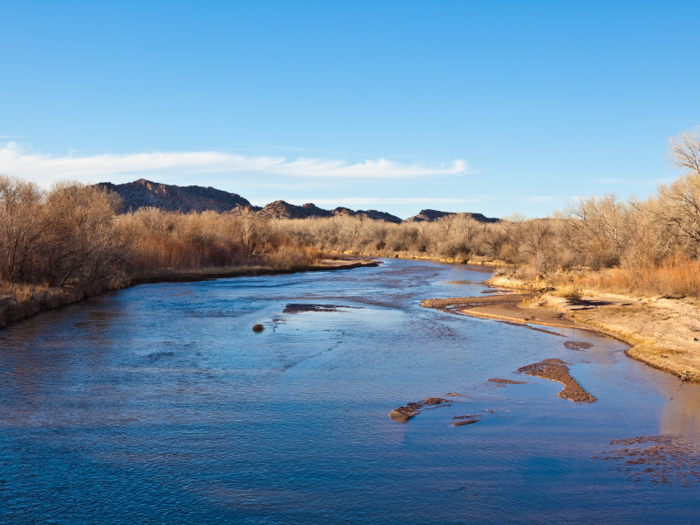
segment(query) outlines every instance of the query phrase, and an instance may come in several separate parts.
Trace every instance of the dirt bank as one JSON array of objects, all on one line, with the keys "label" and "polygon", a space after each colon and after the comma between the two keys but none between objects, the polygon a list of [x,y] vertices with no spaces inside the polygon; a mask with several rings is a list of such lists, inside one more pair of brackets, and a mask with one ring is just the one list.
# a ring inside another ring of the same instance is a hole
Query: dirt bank
[{"label": "dirt bank", "polygon": [[686,381],[700,382],[700,308],[683,300],[656,298],[635,298],[621,295],[584,292],[580,299],[557,297],[549,293],[539,294],[522,305],[531,310],[556,312],[577,323],[628,343],[631,347],[625,352],[628,356],[655,368],[675,375]]},{"label": "dirt bank", "polygon": [[504,276],[497,276],[486,282],[499,292],[485,297],[475,297],[433,300],[423,300],[421,306],[524,325],[529,324],[560,327],[573,327],[594,330],[622,341],[632,346],[625,353],[630,357],[662,371],[673,374],[685,381],[700,382],[700,308],[689,301],[660,298],[641,298],[582,290],[580,297],[570,298],[557,296],[554,289],[541,282],[527,282]]},{"label": "dirt bank", "polygon": [[348,257],[343,260],[323,260],[321,265],[308,266],[285,270],[265,267],[252,267],[223,269],[217,268],[202,270],[194,272],[178,272],[165,270],[161,272],[134,276],[113,281],[112,283],[87,289],[76,289],[71,287],[34,289],[19,299],[13,295],[0,295],[0,329],[11,323],[37,314],[44,311],[75,303],[104,293],[142,284],[169,282],[192,282],[246,276],[276,275],[316,271],[331,271],[351,269],[363,267],[377,267],[379,263],[368,258]]},{"label": "dirt bank", "polygon": [[558,327],[577,327],[576,323],[566,317],[565,313],[547,310],[543,310],[532,308],[524,308],[520,305],[525,301],[529,301],[535,297],[535,292],[528,291],[526,292],[512,293],[502,292],[480,297],[468,297],[444,299],[426,299],[421,302],[421,306],[466,314],[471,316],[505,321],[520,324],[534,323],[540,325]]}]

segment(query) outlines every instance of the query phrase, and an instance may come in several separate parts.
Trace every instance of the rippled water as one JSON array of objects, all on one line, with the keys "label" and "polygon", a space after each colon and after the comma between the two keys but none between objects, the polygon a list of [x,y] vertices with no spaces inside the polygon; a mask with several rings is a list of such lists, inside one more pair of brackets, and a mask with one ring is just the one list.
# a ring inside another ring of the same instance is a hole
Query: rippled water
[{"label": "rippled water", "polygon": [[[489,275],[474,268],[389,259],[381,267],[336,272],[226,279],[210,282],[138,286],[34,317],[0,331],[0,522],[5,523],[310,523],[416,523],[435,524],[495,522],[697,522],[700,513],[698,476],[683,461],[692,457],[700,426],[700,389],[624,357],[624,344],[583,331],[550,329],[561,336],[418,307],[419,299],[480,294]],[[677,475],[662,482],[619,461],[592,459],[617,448],[610,440],[664,434],[687,445],[675,462],[653,466]],[[557,397],[561,384],[513,373],[517,368],[546,358],[560,358],[572,363],[571,374],[599,401],[581,406]],[[462,394],[452,405],[424,411],[406,424],[395,423],[387,414],[397,406],[450,392]],[[288,304],[337,305],[336,311],[303,311],[282,313]],[[477,424],[452,428],[452,416],[482,414]],[[584,352],[564,348],[564,341],[586,341],[595,345]],[[524,385],[499,386],[486,381],[494,377],[529,381]],[[266,327],[259,335],[250,330],[258,322]]]}]

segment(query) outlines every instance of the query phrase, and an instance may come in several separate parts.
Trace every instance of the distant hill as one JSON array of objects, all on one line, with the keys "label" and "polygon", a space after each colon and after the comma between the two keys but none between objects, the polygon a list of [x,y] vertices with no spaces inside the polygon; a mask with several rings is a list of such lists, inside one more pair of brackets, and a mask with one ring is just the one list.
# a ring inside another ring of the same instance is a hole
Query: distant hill
[{"label": "distant hill", "polygon": [[408,223],[417,222],[432,222],[444,217],[459,215],[465,215],[479,222],[490,223],[500,222],[500,219],[487,217],[479,213],[471,213],[469,212],[463,213],[445,212],[427,209],[422,211],[418,214],[403,221]]},{"label": "distant hill", "polygon": [[250,206],[250,202],[237,194],[223,191],[208,187],[167,185],[153,182],[144,179],[140,179],[134,182],[116,185],[111,183],[102,183],[95,185],[118,193],[124,202],[125,211],[135,211],[142,207],[154,207],[168,211],[197,212],[211,210],[221,212],[228,211],[237,206]]},{"label": "distant hill", "polygon": [[294,205],[281,200],[270,203],[263,208],[252,206],[238,206],[229,212],[234,215],[246,215],[265,216],[273,218],[299,219],[316,218],[324,218],[336,216],[347,216],[367,218],[373,220],[381,220],[398,224],[402,222],[400,218],[385,212],[373,210],[361,210],[355,211],[347,208],[341,207],[329,211],[318,207],[312,203],[308,203],[301,206]]},{"label": "distant hill", "polygon": [[[431,210],[423,210],[417,215],[403,221],[398,217],[385,212],[373,210],[353,210],[343,207],[338,207],[332,210],[325,210],[309,202],[300,207],[281,200],[275,201],[263,207],[254,206],[246,199],[237,194],[223,191],[208,187],[168,185],[140,179],[133,182],[122,184],[102,183],[95,185],[115,192],[120,195],[124,203],[124,211],[135,211],[143,207],[152,207],[169,211],[192,212],[213,211],[240,216],[244,215],[291,219],[324,218],[336,216],[349,216],[389,222],[398,224],[402,222],[430,222],[456,213]],[[478,213],[465,213],[479,222],[498,222],[499,219],[488,218]]]}]

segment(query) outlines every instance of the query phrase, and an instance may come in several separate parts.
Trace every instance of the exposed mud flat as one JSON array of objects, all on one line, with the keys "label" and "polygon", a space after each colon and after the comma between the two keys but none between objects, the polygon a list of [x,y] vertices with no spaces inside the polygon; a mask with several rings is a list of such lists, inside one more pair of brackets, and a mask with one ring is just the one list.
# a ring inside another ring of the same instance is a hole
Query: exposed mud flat
[{"label": "exposed mud flat", "polygon": [[439,405],[450,403],[451,401],[437,397],[430,397],[418,403],[409,403],[405,406],[399,407],[393,410],[389,413],[389,417],[393,420],[398,422],[405,423],[417,415],[424,406],[432,407],[434,408]]},{"label": "exposed mud flat", "polygon": [[580,351],[584,350],[589,349],[594,346],[593,344],[586,342],[571,341],[567,341],[563,343],[564,347],[570,350]]},{"label": "exposed mud flat", "polygon": [[[700,383],[700,310],[696,301],[655,297],[640,298],[616,294],[584,291],[580,300],[550,295],[551,288],[543,288],[542,283],[530,283],[498,275],[487,282],[491,285],[516,288],[520,293],[524,289],[534,290],[531,299],[520,305],[522,310],[535,310],[555,312],[566,319],[628,343],[631,347],[625,352],[627,356],[662,371],[675,375],[684,381]],[[536,319],[531,322],[541,324]]]},{"label": "exposed mud flat", "polygon": [[[660,435],[611,440],[610,445],[621,445],[635,448],[621,448],[606,452],[600,452],[601,456],[593,456],[592,459],[617,462],[611,469],[623,474],[637,483],[645,478],[653,484],[670,485],[678,483],[684,486],[700,482],[700,456],[697,447],[673,435]],[[647,445],[651,446],[641,447],[633,447],[637,445]]]},{"label": "exposed mud flat", "polygon": [[[541,283],[527,282],[503,276],[498,276],[487,280],[488,285],[514,289],[511,295],[495,294],[485,297],[466,297],[446,299],[429,299],[421,301],[421,306],[522,325],[531,324],[569,328],[588,329],[614,337],[631,345],[625,355],[662,371],[675,375],[684,381],[700,382],[700,307],[687,301],[658,298],[635,298],[615,294],[586,292],[582,298],[569,298],[550,295],[554,289]],[[573,350],[585,350],[584,346],[566,347]]]},{"label": "exposed mud flat", "polygon": [[298,314],[308,312],[342,312],[342,309],[359,309],[362,307],[355,307],[344,305],[322,304],[287,304],[281,313],[288,314]]},{"label": "exposed mud flat", "polygon": [[[533,308],[524,308],[520,306],[524,302],[535,298],[535,292],[524,292],[520,291],[516,293],[500,293],[489,295],[485,297],[465,297],[441,299],[425,299],[420,302],[421,307],[436,309],[454,313],[458,312],[470,316],[504,321],[522,326],[530,323],[547,326],[573,328],[579,328],[575,322],[567,318],[564,313]],[[527,326],[527,328],[537,330],[539,329]]]},{"label": "exposed mud flat", "polygon": [[564,389],[557,394],[558,397],[580,403],[591,403],[596,401],[596,398],[584,390],[580,385],[569,373],[568,364],[560,359],[546,359],[541,362],[525,366],[518,369],[516,373],[521,373],[558,382],[564,385]]},{"label": "exposed mud flat", "polygon": [[488,382],[505,385],[508,384],[527,384],[527,382],[523,381],[519,381],[506,379],[496,378],[490,378],[492,379],[488,379]]}]

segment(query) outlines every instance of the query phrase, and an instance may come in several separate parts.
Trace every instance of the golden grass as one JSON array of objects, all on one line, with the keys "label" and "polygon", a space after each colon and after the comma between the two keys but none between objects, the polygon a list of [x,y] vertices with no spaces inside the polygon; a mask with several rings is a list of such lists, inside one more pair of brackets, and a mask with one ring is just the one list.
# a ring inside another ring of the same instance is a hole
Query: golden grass
[{"label": "golden grass", "polygon": [[574,284],[569,284],[560,286],[555,290],[549,293],[551,295],[566,298],[574,300],[580,300],[582,296],[581,291],[577,289]]},{"label": "golden grass", "polygon": [[700,297],[700,261],[691,259],[682,255],[677,255],[666,259],[659,264],[627,269],[615,268],[596,271],[589,270],[575,273],[571,272],[559,274],[550,279],[551,284],[556,287],[569,286],[576,290],[586,289],[614,293],[629,293],[642,296],[662,296],[672,298]]}]

